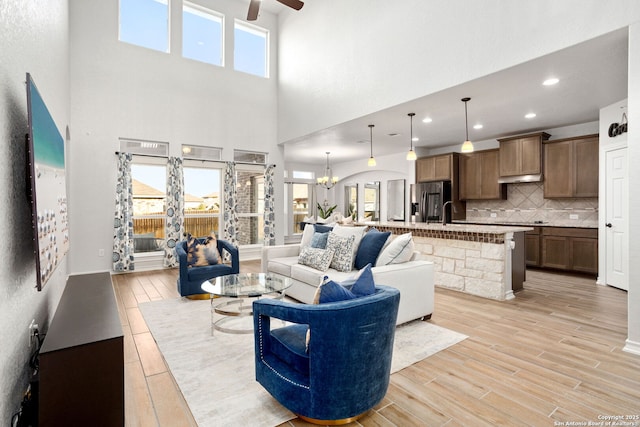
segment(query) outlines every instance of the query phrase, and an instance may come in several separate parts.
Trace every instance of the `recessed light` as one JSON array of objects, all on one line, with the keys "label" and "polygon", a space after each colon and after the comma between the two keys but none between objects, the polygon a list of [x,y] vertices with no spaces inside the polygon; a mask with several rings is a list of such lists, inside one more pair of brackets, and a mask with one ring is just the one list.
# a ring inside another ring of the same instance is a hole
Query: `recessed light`
[{"label": "recessed light", "polygon": [[536,117],[536,114],[534,113],[529,113],[524,116],[524,117],[528,119],[531,119]]},{"label": "recessed light", "polygon": [[428,117],[426,117],[421,121],[424,123],[430,123],[432,122],[432,118]]},{"label": "recessed light", "polygon": [[412,141],[415,142],[419,141],[419,138],[418,137],[414,137],[413,136]]},{"label": "recessed light", "polygon": [[543,85],[548,86],[554,85],[558,83],[559,81],[559,79],[557,78],[549,78],[543,82]]},{"label": "recessed light", "polygon": [[483,127],[483,125],[478,123],[479,124],[476,124],[472,127],[475,129],[482,129]]}]

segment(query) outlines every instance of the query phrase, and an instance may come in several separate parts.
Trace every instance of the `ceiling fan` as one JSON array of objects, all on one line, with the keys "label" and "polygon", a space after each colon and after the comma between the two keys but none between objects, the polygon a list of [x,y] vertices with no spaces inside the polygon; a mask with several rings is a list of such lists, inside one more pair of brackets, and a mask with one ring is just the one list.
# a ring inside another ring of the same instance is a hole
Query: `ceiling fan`
[{"label": "ceiling fan", "polygon": [[[248,21],[254,21],[257,19],[261,2],[261,0],[251,0],[250,3],[247,18]],[[283,4],[296,10],[300,10],[304,4],[301,0],[276,0]]]}]

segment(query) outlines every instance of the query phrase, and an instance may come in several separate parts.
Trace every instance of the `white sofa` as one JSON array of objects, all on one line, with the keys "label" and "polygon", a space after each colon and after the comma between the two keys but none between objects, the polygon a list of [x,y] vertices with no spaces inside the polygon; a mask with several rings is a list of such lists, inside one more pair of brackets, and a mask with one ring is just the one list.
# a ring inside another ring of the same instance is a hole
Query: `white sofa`
[{"label": "white sofa", "polygon": [[[403,263],[380,266],[374,266],[372,270],[375,283],[395,287],[400,291],[401,296],[397,321],[397,325],[419,318],[429,319],[433,313],[434,305],[434,272],[433,263],[425,260],[418,260],[419,253],[414,251],[411,260]],[[292,286],[285,291],[287,295],[303,303],[312,304],[316,290],[326,274],[331,280],[340,282],[353,276],[358,271],[342,272],[330,268],[325,272],[298,263],[301,244],[266,246],[262,248],[261,272],[270,272],[279,274],[289,277],[293,280]]]}]

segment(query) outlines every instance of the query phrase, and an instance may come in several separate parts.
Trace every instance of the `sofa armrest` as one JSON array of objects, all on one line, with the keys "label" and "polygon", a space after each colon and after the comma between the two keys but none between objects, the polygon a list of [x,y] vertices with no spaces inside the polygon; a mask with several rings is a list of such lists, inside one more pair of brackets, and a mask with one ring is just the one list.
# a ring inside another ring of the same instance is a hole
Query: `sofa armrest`
[{"label": "sofa armrest", "polygon": [[385,285],[393,287],[399,290],[401,294],[401,306],[398,317],[398,324],[404,323],[410,320],[433,314],[434,308],[434,299],[435,295],[434,284],[434,266],[431,261],[418,260],[397,264],[393,264],[371,268],[376,285]]},{"label": "sofa armrest", "polygon": [[283,245],[267,246],[263,246],[261,256],[261,272],[266,273],[269,260],[276,258],[289,257],[298,256],[300,251],[300,244],[292,244],[290,245]]},{"label": "sofa armrest", "polygon": [[232,274],[239,274],[239,252],[238,248],[228,241],[218,239],[217,242],[218,250],[222,258],[223,256],[223,250],[230,254],[231,260]]}]

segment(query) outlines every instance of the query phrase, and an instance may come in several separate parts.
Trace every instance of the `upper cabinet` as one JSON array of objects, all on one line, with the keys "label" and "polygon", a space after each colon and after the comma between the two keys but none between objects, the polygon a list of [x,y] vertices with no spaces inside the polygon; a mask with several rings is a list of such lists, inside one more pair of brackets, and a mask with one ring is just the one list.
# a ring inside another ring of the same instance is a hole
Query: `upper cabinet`
[{"label": "upper cabinet", "polygon": [[499,173],[499,166],[500,162],[498,149],[485,150],[478,151],[460,156],[460,200],[467,200],[492,199],[506,199],[506,185],[498,183]]},{"label": "upper cabinet", "polygon": [[416,160],[416,182],[444,181],[452,179],[453,159],[453,153],[447,154],[420,158]]},{"label": "upper cabinet", "polygon": [[499,139],[498,140],[500,144],[499,153],[500,177],[507,177],[525,175],[536,175],[542,173],[542,143],[548,139],[550,135],[543,132],[532,134]]},{"label": "upper cabinet", "polygon": [[599,141],[598,134],[544,142],[544,198],[591,198],[598,197],[598,185]]}]

